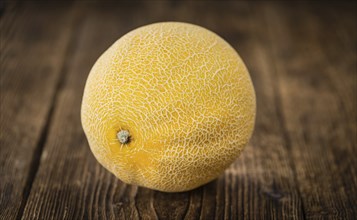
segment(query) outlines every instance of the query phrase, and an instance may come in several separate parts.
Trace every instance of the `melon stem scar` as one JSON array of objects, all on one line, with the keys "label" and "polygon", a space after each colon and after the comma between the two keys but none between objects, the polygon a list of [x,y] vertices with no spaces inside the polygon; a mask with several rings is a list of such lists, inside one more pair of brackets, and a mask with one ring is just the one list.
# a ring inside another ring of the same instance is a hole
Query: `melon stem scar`
[{"label": "melon stem scar", "polygon": [[117,133],[117,137],[119,141],[121,144],[125,144],[129,143],[130,139],[130,134],[128,130],[121,130]]}]

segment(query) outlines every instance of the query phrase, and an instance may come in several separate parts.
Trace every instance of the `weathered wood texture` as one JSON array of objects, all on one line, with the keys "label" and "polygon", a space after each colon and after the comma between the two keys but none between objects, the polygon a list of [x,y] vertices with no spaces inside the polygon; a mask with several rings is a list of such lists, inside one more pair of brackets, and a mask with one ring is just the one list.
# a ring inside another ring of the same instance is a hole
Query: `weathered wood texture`
[{"label": "weathered wood texture", "polygon": [[[50,117],[53,107],[58,86],[64,75],[62,66],[66,59],[66,48],[68,44],[72,27],[72,14],[69,6],[63,5],[47,10],[46,4],[39,7],[32,4],[26,4],[21,7],[11,8],[5,12],[1,20],[1,52],[0,109],[1,113],[0,122],[1,126],[0,141],[1,152],[0,167],[0,218],[5,219],[12,219],[19,213],[21,214],[28,197],[35,174],[39,165],[43,143],[47,135],[47,128],[50,123]],[[68,11],[67,15],[62,14],[64,10]]]},{"label": "weathered wood texture", "polygon": [[[0,121],[0,219],[244,219],[313,219],[317,218],[342,219],[354,219],[357,214],[357,163],[355,157],[357,153],[357,69],[356,47],[357,37],[357,5],[352,2],[321,4],[269,2],[173,1],[114,2],[86,1],[58,3],[32,2],[24,1],[5,5],[1,12],[0,25],[1,54]],[[89,71],[98,56],[118,38],[132,29],[142,25],[163,20],[174,20],[195,23],[214,31],[223,37],[238,51],[248,66],[256,89],[258,111],[254,135],[249,145],[238,160],[216,180],[200,188],[185,193],[164,193],[122,183],[98,164],[90,151],[80,124],[80,104],[85,81]]]}]

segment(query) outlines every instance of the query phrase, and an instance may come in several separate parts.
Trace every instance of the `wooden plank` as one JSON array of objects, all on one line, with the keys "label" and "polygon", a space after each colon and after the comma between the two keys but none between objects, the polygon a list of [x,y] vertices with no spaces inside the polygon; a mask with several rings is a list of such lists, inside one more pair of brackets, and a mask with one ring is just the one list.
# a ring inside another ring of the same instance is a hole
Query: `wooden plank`
[{"label": "wooden plank", "polygon": [[73,16],[67,4],[46,10],[31,3],[23,3],[20,8],[13,4],[6,4],[0,23],[1,62],[0,69],[1,74],[0,85],[0,163],[0,219],[14,219],[21,215],[28,196],[34,176],[37,170],[39,157],[42,150],[42,143],[45,137],[47,124],[53,104],[52,100],[59,84],[62,79],[61,66],[64,60],[72,28],[71,24]]},{"label": "wooden plank", "polygon": [[314,22],[309,22],[308,29],[316,29],[316,35],[313,40],[315,44],[319,46],[320,51],[318,52],[324,55],[324,62],[334,64],[332,65],[326,65],[326,73],[330,81],[331,88],[340,101],[340,107],[342,111],[344,111],[343,115],[349,117],[344,120],[347,127],[347,141],[354,141],[354,145],[357,140],[350,137],[357,137],[356,123],[357,119],[357,108],[356,101],[357,95],[356,91],[357,75],[356,64],[357,56],[356,52],[357,44],[356,35],[357,37],[357,30],[356,13],[357,3],[349,3],[343,2],[330,7],[322,8],[317,5],[313,5],[309,11],[309,16],[315,17]]},{"label": "wooden plank", "polygon": [[[280,106],[287,139],[297,168],[297,179],[303,202],[306,218],[354,219],[357,213],[355,205],[357,196],[356,171],[357,164],[354,155],[356,155],[356,58],[355,50],[356,42],[356,13],[348,13],[348,9],[341,8],[335,3],[329,10],[338,11],[338,18],[328,25],[323,18],[323,13],[327,13],[325,8],[311,11],[298,7],[293,11],[288,11],[288,6],[272,7],[267,6],[265,12],[274,58],[277,65],[276,82],[279,88]],[[352,2],[347,7],[353,8]],[[344,23],[348,19],[348,24]]]}]

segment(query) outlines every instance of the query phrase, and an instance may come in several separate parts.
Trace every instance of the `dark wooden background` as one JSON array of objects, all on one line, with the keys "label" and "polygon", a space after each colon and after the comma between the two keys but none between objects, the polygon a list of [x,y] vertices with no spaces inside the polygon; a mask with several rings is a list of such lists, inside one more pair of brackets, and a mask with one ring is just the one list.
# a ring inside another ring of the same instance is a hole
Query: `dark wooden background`
[{"label": "dark wooden background", "polygon": [[[357,150],[356,143],[357,101],[356,63],[357,19],[356,4],[351,2],[303,2],[255,1],[251,2],[215,1],[154,1],[108,2],[104,1],[52,2],[9,1],[1,4],[1,63],[0,198],[0,219],[14,219],[246,219],[357,219]],[[201,25],[218,33],[237,49],[248,66],[256,89],[257,101],[257,112],[256,129],[249,145],[238,160],[216,180],[195,190],[182,193],[164,193],[122,183],[98,164],[90,151],[80,123],[80,107],[84,84],[90,69],[100,54],[122,35],[141,25],[167,20],[189,22]]]}]

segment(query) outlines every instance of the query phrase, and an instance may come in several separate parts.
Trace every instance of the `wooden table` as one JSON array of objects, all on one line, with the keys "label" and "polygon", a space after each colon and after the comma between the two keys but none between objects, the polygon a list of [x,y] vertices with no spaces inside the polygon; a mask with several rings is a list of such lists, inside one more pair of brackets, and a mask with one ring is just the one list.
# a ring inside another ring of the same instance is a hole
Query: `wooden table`
[{"label": "wooden table", "polygon": [[[343,3],[308,3],[256,2],[150,1],[120,2],[86,1],[57,3],[9,1],[1,6],[1,96],[0,219],[188,219],[311,219],[327,217],[333,219],[356,219],[357,209],[357,169],[356,124],[357,120],[356,21],[356,4],[351,2]],[[100,54],[122,35],[141,25],[166,20],[184,21],[198,24],[214,31],[223,37],[239,52],[249,69],[256,89],[257,101],[257,115],[255,132],[248,146],[239,159],[216,180],[195,190],[183,193],[164,193],[122,183],[100,165],[94,158],[89,148],[80,123],[80,107],[84,84],[90,69]]]}]

